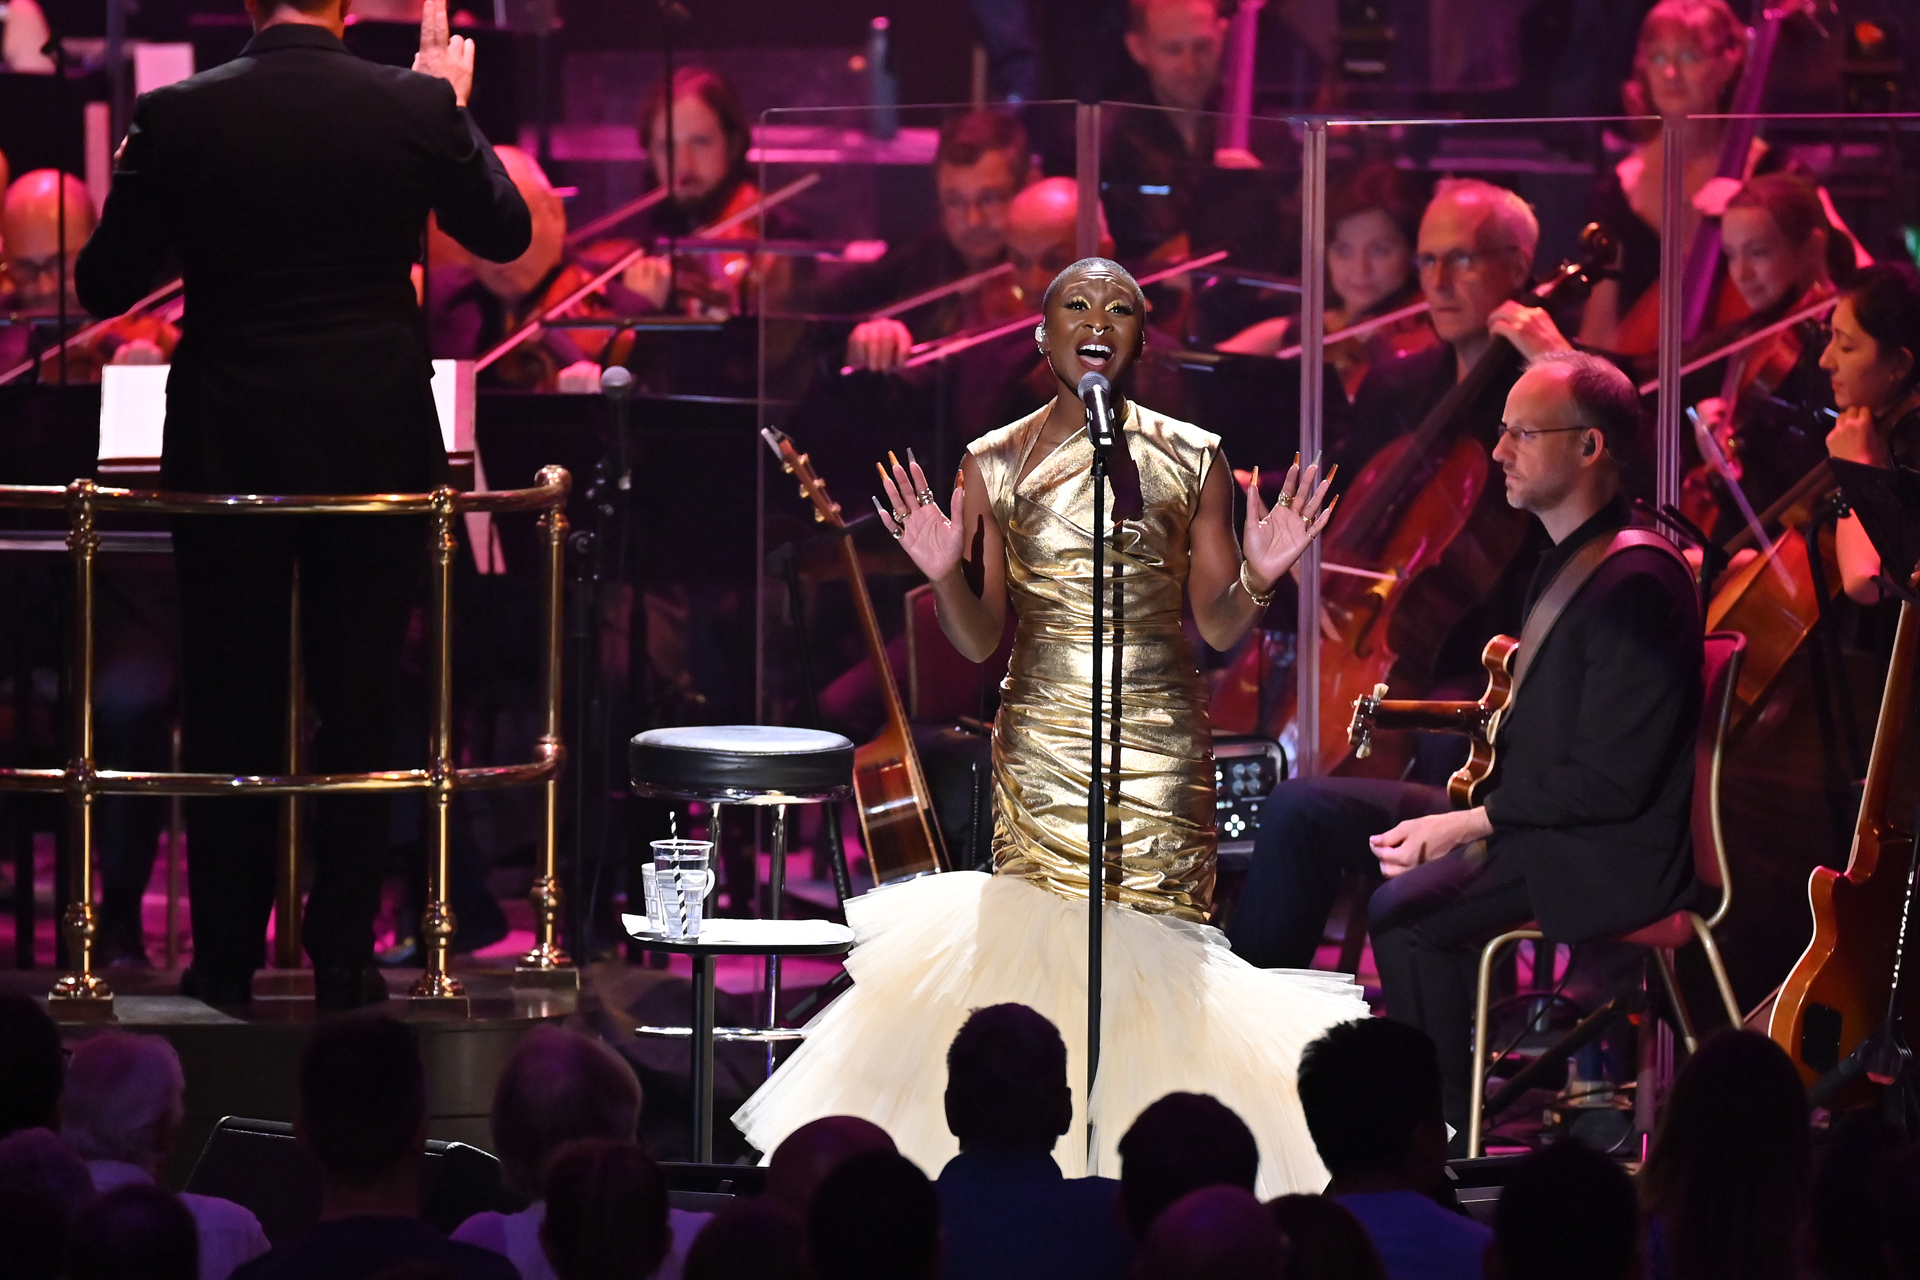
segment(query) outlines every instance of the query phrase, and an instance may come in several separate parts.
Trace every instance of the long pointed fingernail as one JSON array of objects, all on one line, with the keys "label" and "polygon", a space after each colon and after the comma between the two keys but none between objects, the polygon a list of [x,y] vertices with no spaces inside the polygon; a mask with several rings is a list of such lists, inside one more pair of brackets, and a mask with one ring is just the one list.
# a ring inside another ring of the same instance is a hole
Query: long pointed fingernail
[{"label": "long pointed fingernail", "polygon": [[910,466],[916,467],[919,465],[913,449],[910,447],[908,451],[908,461]]},{"label": "long pointed fingernail", "polygon": [[889,450],[888,458],[892,466],[900,469],[901,465],[893,451]]},{"label": "long pointed fingernail", "polygon": [[1301,454],[1296,450],[1292,463],[1292,467],[1296,469],[1299,467],[1301,460]]},{"label": "long pointed fingernail", "polygon": [[1256,466],[1250,469],[1248,485],[1249,489],[1257,489],[1260,482],[1260,469]]},{"label": "long pointed fingernail", "polygon": [[887,470],[885,465],[876,461],[876,470],[883,482],[888,483],[892,482],[892,477]]},{"label": "long pointed fingernail", "polygon": [[882,524],[890,527],[891,522],[889,513],[887,509],[880,501],[877,496],[870,496],[876,512],[881,518]]},{"label": "long pointed fingernail", "polygon": [[956,469],[956,488],[964,488],[964,469]]},{"label": "long pointed fingernail", "polygon": [[1323,451],[1317,451],[1315,456],[1311,465],[1316,468],[1319,466],[1323,455]]},{"label": "long pointed fingernail", "polygon": [[1324,477],[1325,481],[1330,482],[1337,474],[1340,465],[1336,462],[1328,471]]}]

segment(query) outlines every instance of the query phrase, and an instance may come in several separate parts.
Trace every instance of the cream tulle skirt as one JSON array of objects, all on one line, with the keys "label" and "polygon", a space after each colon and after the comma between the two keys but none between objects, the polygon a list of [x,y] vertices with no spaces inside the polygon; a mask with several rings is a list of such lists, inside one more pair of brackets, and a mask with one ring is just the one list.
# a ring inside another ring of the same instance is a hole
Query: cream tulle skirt
[{"label": "cream tulle skirt", "polygon": [[[857,1115],[887,1129],[901,1151],[932,1177],[959,1151],[943,1111],[947,1047],[972,1009],[1010,1001],[1028,1005],[1052,1020],[1066,1040],[1074,1099],[1074,1126],[1055,1147],[1054,1157],[1069,1178],[1089,1172],[1085,1153],[1086,903],[1063,898],[1017,878],[958,872],[928,876],[863,895],[846,905],[857,943],[846,964],[855,984],[809,1024],[807,1041],[732,1118],[754,1147],[768,1154],[796,1127],[826,1115]],[[1369,1014],[1359,989],[1344,974],[1256,969],[1232,953],[1222,935],[1212,928],[1116,906],[1106,914],[1101,1070],[1095,1090],[1096,1174],[1119,1176],[1118,1142],[1144,1107],[1171,1091],[1210,1093],[1243,1117],[1259,1142],[1261,1197],[1322,1190],[1327,1176],[1309,1135],[1295,1089],[1297,1063],[1306,1045],[1332,1025]]]}]

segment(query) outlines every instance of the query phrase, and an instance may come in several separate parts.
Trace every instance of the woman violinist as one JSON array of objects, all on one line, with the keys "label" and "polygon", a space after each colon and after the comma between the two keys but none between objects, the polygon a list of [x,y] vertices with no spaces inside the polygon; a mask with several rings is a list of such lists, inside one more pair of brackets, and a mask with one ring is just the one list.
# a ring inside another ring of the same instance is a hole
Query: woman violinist
[{"label": "woman violinist", "polygon": [[[1687,202],[1683,226],[1662,228],[1663,151],[1658,128],[1601,178],[1589,215],[1611,229],[1621,246],[1618,278],[1595,285],[1578,335],[1583,345],[1627,355],[1646,355],[1656,350],[1658,334],[1657,283],[1662,235],[1672,234],[1690,244],[1702,217],[1719,214],[1732,185],[1715,178],[1726,122],[1696,118],[1676,127],[1685,128],[1683,191]],[[1628,112],[1656,114],[1669,121],[1724,112],[1746,65],[1747,29],[1723,0],[1661,0],[1647,14],[1641,26],[1632,76],[1623,94]],[[1744,170],[1749,178],[1771,159],[1757,142]],[[1708,313],[1711,328],[1737,318],[1737,299],[1722,289],[1720,295],[1735,306],[1734,314]]]},{"label": "woman violinist", "polygon": [[[1326,361],[1333,368],[1349,403],[1372,365],[1428,348],[1439,341],[1425,315],[1411,316],[1354,339],[1337,340],[1340,330],[1421,301],[1419,282],[1413,267],[1413,252],[1425,201],[1412,178],[1389,164],[1376,163],[1363,166],[1330,188],[1327,210],[1327,275],[1332,304],[1325,314]],[[1298,342],[1298,325],[1291,315],[1258,322],[1218,345],[1220,352],[1268,356]]]},{"label": "woman violinist", "polygon": [[[947,516],[917,463],[888,471],[883,521],[934,585],[941,628],[962,653],[981,661],[996,649],[1010,607],[1018,628],[993,737],[993,874],[965,871],[921,877],[874,891],[847,903],[857,942],[847,964],[856,984],[810,1026],[807,1040],[734,1118],[753,1146],[768,1152],[798,1126],[825,1115],[856,1114],[880,1124],[922,1168],[940,1169],[958,1148],[939,1099],[947,1046],[972,1008],[1022,1002],[1054,1021],[1077,1059],[1086,1025],[1089,870],[1086,797],[1091,766],[1093,459],[1077,384],[1095,370],[1115,384],[1117,442],[1112,454],[1105,657],[1115,780],[1110,792],[1102,1067],[1092,1100],[1102,1172],[1117,1171],[1116,1144],[1143,1108],[1172,1089],[1210,1093],[1241,1115],[1259,1142],[1261,1194],[1317,1190],[1326,1180],[1292,1085],[1301,1047],[1334,1023],[1366,1015],[1357,989],[1342,975],[1255,969],[1207,922],[1215,873],[1214,772],[1206,693],[1181,621],[1186,604],[1207,643],[1225,650],[1255,623],[1273,589],[1328,521],[1328,484],[1296,464],[1271,512],[1250,487],[1239,539],[1234,528],[1235,489],[1215,437],[1117,395],[1144,344],[1145,298],[1129,273],[1105,258],[1072,264],[1047,289],[1035,338],[1055,380],[1050,404],[970,444]],[[1054,1154],[1069,1178],[1084,1172],[1087,1104],[1077,1075],[1072,1120]]]},{"label": "woman violinist", "polygon": [[[1873,466],[1920,468],[1920,271],[1907,264],[1884,264],[1862,270],[1843,291],[1832,318],[1832,338],[1821,357],[1819,366],[1829,373],[1839,418],[1825,441],[1832,457]],[[1856,516],[1849,515],[1837,524],[1836,547],[1844,588],[1850,599],[1867,604],[1877,603],[1884,594],[1875,579],[1881,572],[1880,558]]]},{"label": "woman violinist", "polygon": [[[1816,315],[1731,354],[1723,366],[1709,368],[1721,392],[1697,402],[1696,445],[1702,456],[1716,443],[1753,509],[1763,510],[1821,461],[1831,388],[1818,362],[1828,342],[1825,319]],[[1703,350],[1715,350],[1835,296],[1831,264],[1851,268],[1852,241],[1830,226],[1816,187],[1798,174],[1776,173],[1751,178],[1731,197],[1722,218],[1722,243],[1728,279],[1752,314],[1734,326],[1707,334],[1695,344]],[[1683,485],[1681,508],[1708,533],[1723,537],[1743,519],[1728,494],[1726,477],[1704,460],[1690,470]]]}]

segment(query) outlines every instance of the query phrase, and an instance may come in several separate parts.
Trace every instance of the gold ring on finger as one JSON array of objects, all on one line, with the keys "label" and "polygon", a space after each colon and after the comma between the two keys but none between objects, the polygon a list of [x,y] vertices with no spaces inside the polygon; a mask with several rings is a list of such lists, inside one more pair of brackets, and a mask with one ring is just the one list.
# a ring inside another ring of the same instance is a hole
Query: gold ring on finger
[{"label": "gold ring on finger", "polygon": [[919,490],[915,495],[916,499],[921,505],[930,506],[935,504],[936,500],[936,496],[930,488]]},{"label": "gold ring on finger", "polygon": [[1283,493],[1278,500],[1279,507],[1290,509],[1294,500],[1292,495]]}]

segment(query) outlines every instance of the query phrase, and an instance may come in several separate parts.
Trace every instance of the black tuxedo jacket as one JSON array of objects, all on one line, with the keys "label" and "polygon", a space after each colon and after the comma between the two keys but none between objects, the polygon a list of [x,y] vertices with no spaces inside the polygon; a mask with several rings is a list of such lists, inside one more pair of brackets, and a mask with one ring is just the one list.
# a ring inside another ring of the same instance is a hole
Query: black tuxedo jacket
[{"label": "black tuxedo jacket", "polygon": [[280,24],[262,30],[233,62],[140,97],[99,226],[78,259],[75,287],[93,315],[117,315],[144,294],[172,255],[184,271],[187,311],[169,382],[162,479],[169,489],[209,492],[307,493],[423,490],[441,481],[446,465],[430,394],[427,338],[410,279],[430,209],[458,242],[491,261],[511,260],[531,243],[530,214],[496,155],[441,79],[360,60],[329,32],[310,25]]},{"label": "black tuxedo jacket", "polygon": [[[1702,621],[1695,587],[1679,558],[1654,548],[1630,548],[1607,559],[1568,604],[1544,642],[1498,734],[1499,779],[1486,804],[1499,856],[1520,855],[1533,910],[1545,933],[1570,943],[1639,927],[1690,903],[1695,889],[1689,833],[1696,735],[1701,711]],[[1544,557],[1534,584],[1539,589],[1582,544],[1626,526],[1627,508],[1618,502],[1588,521]]]}]

